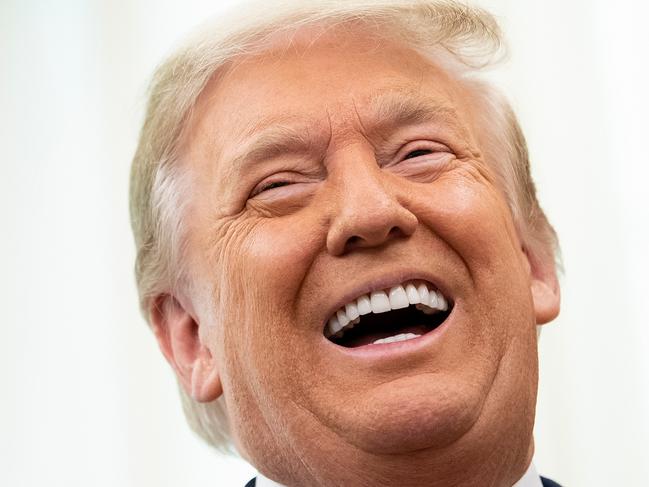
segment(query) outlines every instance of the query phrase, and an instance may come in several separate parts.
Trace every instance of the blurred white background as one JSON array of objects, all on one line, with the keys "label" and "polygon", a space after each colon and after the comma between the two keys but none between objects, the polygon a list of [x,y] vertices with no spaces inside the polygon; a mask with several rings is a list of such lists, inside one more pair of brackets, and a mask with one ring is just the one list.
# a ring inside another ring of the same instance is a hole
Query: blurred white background
[{"label": "blurred white background", "polygon": [[[148,0],[1,0],[0,5],[0,191],[2,234],[0,241],[2,323],[0,345],[2,391],[0,398],[0,484],[6,486],[242,486],[255,472],[241,460],[218,457],[193,436],[185,424],[172,375],[138,312],[132,269],[134,255],[127,210],[128,171],[142,117],[147,80],[155,65],[183,34],[206,17],[235,2]],[[544,330],[541,342],[541,381],[536,432],[538,470],[568,486],[649,486],[649,324],[646,316],[649,267],[649,122],[648,3],[631,0],[545,0],[483,0],[483,4],[500,18],[513,52],[509,64],[494,75],[513,100],[528,138],[541,199],[560,236],[565,262],[562,317]]]}]

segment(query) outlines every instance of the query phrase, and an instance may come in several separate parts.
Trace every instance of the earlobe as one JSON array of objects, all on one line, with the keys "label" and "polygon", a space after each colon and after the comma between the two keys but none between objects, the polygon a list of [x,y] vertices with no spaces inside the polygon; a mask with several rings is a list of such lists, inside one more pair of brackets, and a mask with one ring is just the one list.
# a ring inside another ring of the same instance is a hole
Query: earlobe
[{"label": "earlobe", "polygon": [[158,296],[152,303],[150,310],[150,322],[161,350],[163,354],[174,370],[183,389],[196,400],[200,402],[209,402],[218,398],[222,393],[221,383],[217,365],[209,348],[201,342],[199,331],[199,324],[190,311],[178,299],[168,294]]},{"label": "earlobe", "polygon": [[205,346],[206,356],[200,358],[196,361],[192,370],[191,379],[191,390],[187,392],[198,402],[210,402],[215,400],[222,395],[222,386],[217,368],[208,349]]},{"label": "earlobe", "polygon": [[523,249],[528,261],[530,270],[530,287],[534,306],[536,321],[537,325],[545,324],[553,320],[558,316],[560,309],[560,288],[556,272],[555,262],[551,255],[538,256],[533,254],[527,249]]},{"label": "earlobe", "polygon": [[549,285],[545,281],[532,278],[531,288],[535,311],[537,325],[545,324],[553,320],[558,316],[560,307],[559,286],[554,287]]}]

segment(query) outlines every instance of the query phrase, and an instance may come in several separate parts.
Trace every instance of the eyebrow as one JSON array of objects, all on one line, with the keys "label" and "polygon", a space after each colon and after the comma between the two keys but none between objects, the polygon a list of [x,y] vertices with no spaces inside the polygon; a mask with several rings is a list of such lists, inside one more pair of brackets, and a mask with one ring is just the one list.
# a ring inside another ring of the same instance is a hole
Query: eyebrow
[{"label": "eyebrow", "polygon": [[[250,134],[253,139],[245,143],[245,149],[230,161],[230,169],[237,174],[263,161],[287,155],[307,154],[315,146],[321,145],[321,140],[315,141],[311,139],[308,123],[300,120],[296,123],[294,119],[277,119],[260,120],[250,127],[243,136],[245,140]],[[379,94],[369,100],[369,109],[364,111],[371,122],[363,126],[371,132],[388,131],[397,127],[419,125],[430,123],[442,123],[455,129],[459,128],[456,110],[442,104],[432,98],[422,97],[420,93],[401,90],[392,90]],[[329,135],[323,136],[324,143],[329,139]]]},{"label": "eyebrow", "polygon": [[[309,137],[309,130],[303,125],[293,126],[268,123],[256,124],[267,127],[260,132],[255,134],[250,142],[245,143],[246,148],[238,155],[232,159],[230,166],[234,171],[239,172],[250,166],[262,161],[289,154],[302,154],[306,153],[313,147],[314,143]],[[254,133],[254,129],[247,131]]]},{"label": "eyebrow", "polygon": [[385,130],[396,127],[419,125],[431,123],[443,123],[457,129],[459,124],[457,111],[453,108],[441,103],[433,98],[424,96],[420,93],[409,90],[395,90],[375,96],[371,99],[369,113],[374,121],[369,128],[373,130]]}]

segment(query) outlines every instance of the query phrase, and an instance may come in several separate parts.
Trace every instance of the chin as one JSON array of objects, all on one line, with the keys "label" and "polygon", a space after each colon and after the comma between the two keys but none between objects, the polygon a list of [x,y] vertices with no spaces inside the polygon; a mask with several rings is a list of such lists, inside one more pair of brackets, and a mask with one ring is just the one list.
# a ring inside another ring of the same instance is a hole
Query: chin
[{"label": "chin", "polygon": [[338,425],[338,432],[358,448],[370,453],[383,454],[394,454],[407,453],[425,449],[440,449],[450,445],[459,440],[469,431],[479,418],[484,400],[484,395],[455,378],[429,373],[393,380],[374,389],[371,395],[354,404],[345,413],[334,420]]}]

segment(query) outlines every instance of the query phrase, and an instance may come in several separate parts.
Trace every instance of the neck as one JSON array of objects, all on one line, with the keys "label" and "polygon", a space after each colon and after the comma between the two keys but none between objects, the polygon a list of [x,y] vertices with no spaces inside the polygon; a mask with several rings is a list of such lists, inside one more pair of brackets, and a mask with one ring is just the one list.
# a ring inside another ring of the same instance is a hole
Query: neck
[{"label": "neck", "polygon": [[415,486],[422,485],[437,487],[452,485],[460,487],[511,486],[523,476],[531,462],[534,450],[534,443],[531,436],[525,441],[507,442],[484,449],[484,441],[476,443],[473,437],[441,449],[427,449],[395,455],[377,455],[365,452],[355,452],[339,456],[329,456],[324,452],[294,457],[301,459],[299,465],[293,465],[291,471],[264,472],[269,478],[273,478],[288,486],[304,485],[323,486],[332,485]]}]

